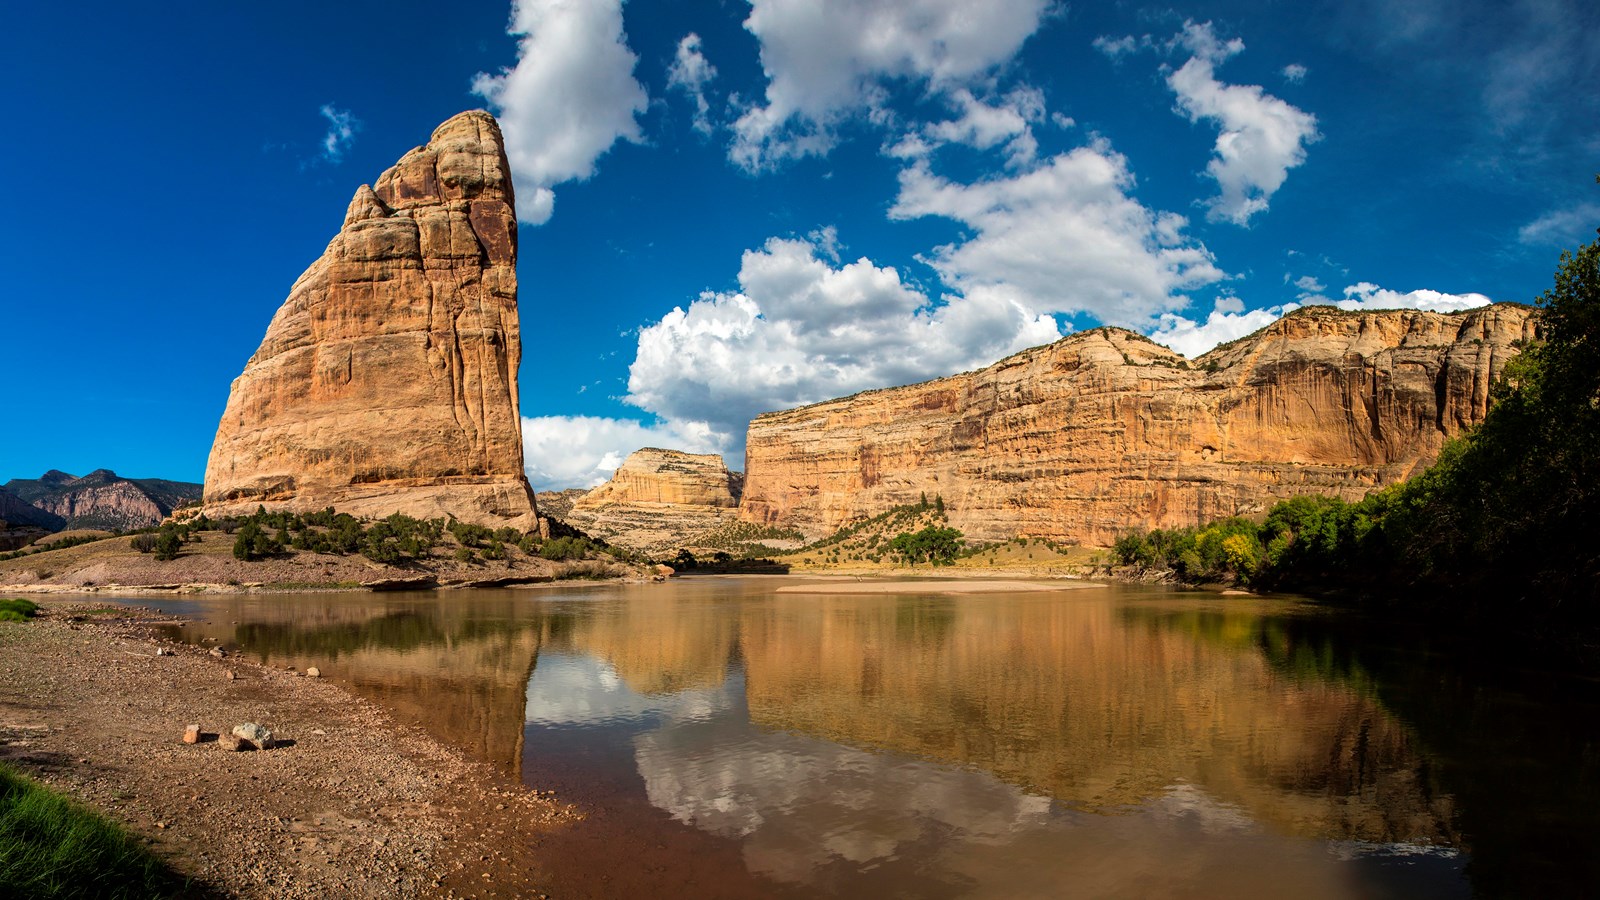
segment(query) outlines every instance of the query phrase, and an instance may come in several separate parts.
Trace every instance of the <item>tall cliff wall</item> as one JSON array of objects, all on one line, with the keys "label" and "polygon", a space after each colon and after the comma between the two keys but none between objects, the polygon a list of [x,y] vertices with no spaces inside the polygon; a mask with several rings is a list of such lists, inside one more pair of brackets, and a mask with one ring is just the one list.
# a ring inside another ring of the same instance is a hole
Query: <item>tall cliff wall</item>
[{"label": "tall cliff wall", "polygon": [[317,261],[299,278],[231,391],[208,462],[203,502],[212,514],[252,511],[261,503],[272,509],[313,510],[329,506],[358,515],[410,514],[530,528],[535,524],[532,494],[524,476],[516,379],[521,351],[517,309],[516,230],[510,172],[497,123],[488,113],[473,111],[454,116],[436,129],[428,145],[409,151],[372,186],[361,185],[350,204],[343,227]]},{"label": "tall cliff wall", "polygon": [[1493,378],[1536,330],[1532,308],[1507,303],[1451,315],[1410,310],[1350,313],[1319,306],[1297,311],[1255,334],[1191,361],[1130,331],[1101,328],[1014,355],[983,370],[759,416],[749,428],[741,519],[823,535],[854,519],[936,494],[944,499],[951,523],[974,539],[997,540],[1022,534],[1103,546],[1131,527],[1175,527],[1261,511],[1280,498],[1312,492],[1353,499],[1415,473],[1434,460],[1445,441],[1483,419]]}]

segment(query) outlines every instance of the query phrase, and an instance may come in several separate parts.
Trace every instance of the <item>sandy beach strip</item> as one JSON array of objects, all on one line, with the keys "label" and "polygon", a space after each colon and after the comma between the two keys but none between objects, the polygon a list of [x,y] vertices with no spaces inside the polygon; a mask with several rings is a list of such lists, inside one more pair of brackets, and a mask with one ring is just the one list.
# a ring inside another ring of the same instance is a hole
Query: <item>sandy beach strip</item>
[{"label": "sandy beach strip", "polygon": [[789,594],[977,594],[1000,593],[1053,592],[1103,587],[1099,583],[1064,580],[1047,583],[1027,581],[984,579],[866,580],[850,579],[810,582],[779,587],[775,592]]}]

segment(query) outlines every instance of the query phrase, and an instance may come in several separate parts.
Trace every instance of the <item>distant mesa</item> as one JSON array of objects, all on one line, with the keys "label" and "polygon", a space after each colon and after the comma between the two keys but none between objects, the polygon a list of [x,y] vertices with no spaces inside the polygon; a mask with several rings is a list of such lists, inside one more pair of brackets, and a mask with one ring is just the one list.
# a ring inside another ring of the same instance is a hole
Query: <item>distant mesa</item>
[{"label": "distant mesa", "polygon": [[575,500],[565,520],[612,543],[640,550],[659,551],[682,547],[690,538],[736,520],[744,476],[728,470],[719,454],[698,455],[670,449],[644,448],[630,455],[607,482]]},{"label": "distant mesa", "polygon": [[951,525],[980,541],[1025,535],[1106,547],[1128,529],[1185,526],[1262,512],[1278,499],[1301,494],[1336,495],[1352,501],[1431,465],[1446,441],[1483,420],[1491,384],[1508,360],[1538,332],[1535,309],[1503,303],[1451,315],[1409,310],[1352,313],[1319,306],[1296,311],[1255,334],[1191,361],[1131,331],[1102,327],[1019,353],[982,370],[759,416],[749,427],[741,520],[799,531],[814,539],[854,521],[927,496],[943,499]]},{"label": "distant mesa", "polygon": [[487,112],[470,110],[439,125],[427,145],[409,151],[373,185],[357,188],[339,234],[295,283],[232,389],[212,447],[205,478],[204,507],[211,515],[249,513],[262,504],[270,510],[313,511],[329,506],[357,515],[407,514],[529,529],[536,526],[534,499],[523,470],[517,380],[521,352],[516,283],[517,233],[510,173],[498,125]]},{"label": "distant mesa", "polygon": [[108,469],[98,469],[80,478],[58,470],[50,470],[36,479],[13,479],[0,488],[0,518],[14,526],[31,525],[52,532],[68,529],[132,529],[158,524],[178,507],[201,498],[201,485],[151,478],[137,479],[125,478]]}]

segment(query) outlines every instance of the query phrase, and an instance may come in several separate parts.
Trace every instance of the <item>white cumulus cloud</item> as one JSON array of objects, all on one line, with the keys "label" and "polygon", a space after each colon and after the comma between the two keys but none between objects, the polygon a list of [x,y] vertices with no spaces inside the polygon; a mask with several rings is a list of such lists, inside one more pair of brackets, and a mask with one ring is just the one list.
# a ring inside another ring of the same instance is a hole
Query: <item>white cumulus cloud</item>
[{"label": "white cumulus cloud", "polygon": [[1479,293],[1453,294],[1427,289],[1400,292],[1383,288],[1369,282],[1360,282],[1343,289],[1344,299],[1335,301],[1332,305],[1345,310],[1415,309],[1438,312],[1455,312],[1490,304],[1492,299]]},{"label": "white cumulus cloud", "polygon": [[1224,278],[1206,247],[1184,234],[1188,223],[1181,215],[1151,211],[1129,195],[1134,180],[1125,158],[1103,142],[1055,156],[1023,174],[962,184],[937,176],[922,162],[901,172],[899,193],[889,215],[898,219],[937,215],[965,224],[973,234],[964,240],[937,248],[928,259],[945,283],[971,302],[989,304],[1005,303],[1042,312],[1088,313],[1104,323],[1144,327],[1154,315],[1183,308],[1189,301],[1182,291]]},{"label": "white cumulus cloud", "polygon": [[1426,289],[1401,292],[1382,288],[1369,282],[1361,282],[1345,287],[1342,300],[1331,301],[1321,296],[1309,296],[1307,292],[1324,289],[1312,276],[1304,276],[1295,283],[1302,291],[1299,301],[1246,311],[1238,297],[1224,296],[1217,300],[1212,311],[1204,321],[1197,321],[1172,313],[1162,315],[1154,329],[1147,332],[1149,337],[1191,358],[1201,355],[1218,345],[1247,335],[1269,324],[1281,316],[1312,303],[1329,304],[1346,311],[1362,311],[1396,309],[1417,309],[1436,312],[1457,312],[1493,302],[1483,294],[1471,293],[1457,295]]},{"label": "white cumulus cloud", "polygon": [[906,158],[927,154],[941,144],[954,142],[985,151],[1003,143],[1012,166],[1021,166],[1033,162],[1037,151],[1037,141],[1032,132],[1032,125],[1045,119],[1045,103],[1042,91],[1023,85],[990,103],[978,98],[968,88],[954,90],[949,99],[960,115],[955,119],[927,124],[923,127],[920,140],[915,138],[917,150],[911,153],[891,151],[890,155]]},{"label": "white cumulus cloud", "polygon": [[1299,64],[1289,64],[1282,69],[1281,73],[1286,81],[1293,84],[1297,84],[1303,82],[1307,75],[1309,70],[1306,66]]},{"label": "white cumulus cloud", "polygon": [[813,241],[775,238],[743,255],[737,292],[709,292],[642,330],[630,372],[628,402],[653,413],[680,431],[703,434],[723,452],[740,453],[748,420],[758,414],[880,387],[905,384],[981,366],[1016,350],[1054,340],[1061,335],[1053,319],[1002,297],[954,298],[939,306],[904,281],[893,267],[879,267],[864,257],[838,266],[827,259],[834,233],[824,228]]},{"label": "white cumulus cloud", "polygon": [[1220,344],[1243,337],[1266,326],[1288,312],[1300,307],[1298,303],[1288,303],[1263,309],[1244,311],[1236,298],[1219,298],[1212,311],[1204,322],[1198,322],[1170,313],[1162,316],[1157,327],[1149,333],[1149,337],[1191,359],[1201,355]]},{"label": "white cumulus cloud", "polygon": [[322,142],[322,157],[328,161],[336,163],[341,160],[345,151],[353,141],[355,133],[361,128],[362,123],[349,110],[340,110],[329,104],[324,104],[318,112],[330,123]]},{"label": "white cumulus cloud", "polygon": [[619,139],[638,141],[642,139],[636,116],[648,107],[647,93],[632,75],[637,59],[625,42],[620,0],[514,0],[508,33],[519,37],[517,65],[498,74],[478,73],[471,89],[486,100],[498,116],[504,135],[516,192],[518,219],[531,224],[542,224],[550,219],[554,203],[553,187],[565,181],[588,179],[594,172],[596,161]]},{"label": "white cumulus cloud", "polygon": [[1242,40],[1220,41],[1210,23],[1188,23],[1174,41],[1192,54],[1166,81],[1178,98],[1178,110],[1193,122],[1209,121],[1221,128],[1206,172],[1219,183],[1220,194],[1207,202],[1209,219],[1245,226],[1255,214],[1268,210],[1269,201],[1286,179],[1288,170],[1305,162],[1306,146],[1319,138],[1316,117],[1268,94],[1258,85],[1229,85],[1216,80],[1215,67],[1245,49]]},{"label": "white cumulus cloud", "polygon": [[[525,471],[535,491],[594,487],[606,481],[629,454],[644,447],[659,447],[698,453],[716,452],[721,449],[704,431],[675,427],[669,424],[650,425],[633,420],[579,415],[527,417],[522,418]],[[736,459],[733,468],[742,468],[742,459]]]},{"label": "white cumulus cloud", "polygon": [[710,134],[712,127],[709,116],[710,106],[705,94],[705,87],[717,76],[717,69],[706,59],[701,49],[701,39],[697,33],[690,33],[680,40],[673,61],[668,70],[668,86],[682,90],[691,100],[696,108],[692,127],[703,134]]},{"label": "white cumulus cloud", "polygon": [[963,0],[751,0],[751,12],[744,24],[759,42],[761,63],[768,82],[762,103],[749,106],[735,122],[731,160],[750,171],[765,169],[789,159],[826,153],[834,144],[834,129],[848,117],[864,114],[882,121],[890,116],[886,106],[888,84],[899,79],[922,85],[934,94],[954,89],[1010,60],[1035,30],[1049,7],[1049,0],[996,0],[982,5]]}]

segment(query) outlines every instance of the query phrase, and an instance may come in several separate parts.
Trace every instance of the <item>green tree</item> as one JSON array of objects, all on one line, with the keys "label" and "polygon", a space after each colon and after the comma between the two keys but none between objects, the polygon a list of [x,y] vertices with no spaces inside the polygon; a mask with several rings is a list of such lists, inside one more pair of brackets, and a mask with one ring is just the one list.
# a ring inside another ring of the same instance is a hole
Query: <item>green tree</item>
[{"label": "green tree", "polygon": [[908,564],[925,562],[935,565],[947,565],[953,562],[961,548],[962,532],[953,528],[944,528],[930,525],[916,532],[903,532],[895,536],[885,547],[889,552]]},{"label": "green tree", "polygon": [[165,561],[176,559],[181,549],[182,539],[175,529],[163,528],[157,535],[154,547],[155,559]]}]

